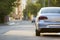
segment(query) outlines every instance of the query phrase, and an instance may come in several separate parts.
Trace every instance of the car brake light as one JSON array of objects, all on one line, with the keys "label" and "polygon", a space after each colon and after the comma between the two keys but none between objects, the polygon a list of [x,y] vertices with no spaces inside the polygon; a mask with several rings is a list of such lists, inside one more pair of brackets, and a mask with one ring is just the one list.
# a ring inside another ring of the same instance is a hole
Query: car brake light
[{"label": "car brake light", "polygon": [[49,19],[45,16],[41,16],[38,18],[38,20],[42,20]]}]

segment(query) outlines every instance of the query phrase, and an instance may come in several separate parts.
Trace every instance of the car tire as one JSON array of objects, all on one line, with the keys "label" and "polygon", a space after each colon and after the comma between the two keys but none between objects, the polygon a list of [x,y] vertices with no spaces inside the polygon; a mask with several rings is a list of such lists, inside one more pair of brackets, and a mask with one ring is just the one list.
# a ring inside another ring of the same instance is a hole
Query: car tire
[{"label": "car tire", "polygon": [[40,36],[40,31],[36,30],[36,36]]}]

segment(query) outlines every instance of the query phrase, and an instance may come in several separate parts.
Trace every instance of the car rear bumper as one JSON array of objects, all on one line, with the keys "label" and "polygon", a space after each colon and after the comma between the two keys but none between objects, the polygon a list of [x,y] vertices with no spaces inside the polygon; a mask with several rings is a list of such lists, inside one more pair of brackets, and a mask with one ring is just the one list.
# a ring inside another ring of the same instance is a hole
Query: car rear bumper
[{"label": "car rear bumper", "polygon": [[60,28],[60,22],[40,22],[42,21],[38,22],[38,28]]},{"label": "car rear bumper", "polygon": [[40,32],[44,33],[42,32],[49,33],[54,33],[52,32],[56,33],[60,32],[60,28],[42,28],[41,27]]},{"label": "car rear bumper", "polygon": [[60,32],[60,22],[50,22],[52,21],[48,22],[47,22],[42,21],[38,22],[37,26],[37,30],[40,30],[40,32],[51,32],[49,33],[54,32]]}]

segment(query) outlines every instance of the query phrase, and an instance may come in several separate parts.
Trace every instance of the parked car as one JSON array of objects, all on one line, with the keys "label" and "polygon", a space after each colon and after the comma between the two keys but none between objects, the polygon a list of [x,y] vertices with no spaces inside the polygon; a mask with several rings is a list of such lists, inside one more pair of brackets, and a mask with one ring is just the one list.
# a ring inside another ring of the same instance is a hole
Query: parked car
[{"label": "parked car", "polygon": [[54,33],[52,32],[56,33],[60,32],[60,7],[45,7],[41,8],[37,15],[35,23],[36,29],[36,36],[40,36],[40,33],[48,33],[46,32],[50,33]]}]

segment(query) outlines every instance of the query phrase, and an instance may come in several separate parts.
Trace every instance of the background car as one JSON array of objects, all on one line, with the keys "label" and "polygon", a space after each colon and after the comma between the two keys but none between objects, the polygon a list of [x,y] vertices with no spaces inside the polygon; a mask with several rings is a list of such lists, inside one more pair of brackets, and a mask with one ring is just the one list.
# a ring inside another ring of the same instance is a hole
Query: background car
[{"label": "background car", "polygon": [[44,7],[42,8],[41,8],[37,15],[35,24],[36,28],[36,36],[40,36],[40,33],[54,33],[52,32],[56,33],[60,32],[60,7]]},{"label": "background car", "polygon": [[36,16],[33,17],[31,22],[34,23],[35,23]]}]

